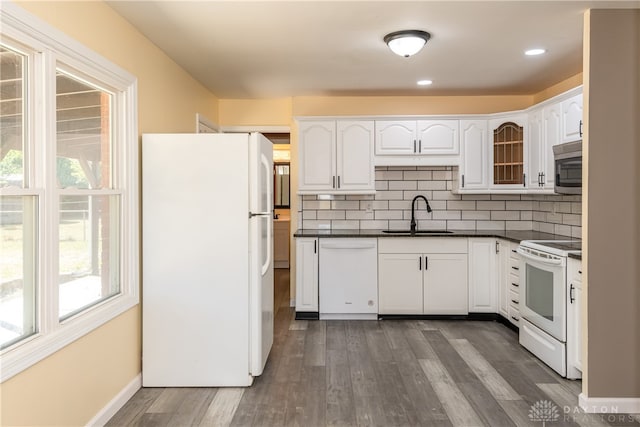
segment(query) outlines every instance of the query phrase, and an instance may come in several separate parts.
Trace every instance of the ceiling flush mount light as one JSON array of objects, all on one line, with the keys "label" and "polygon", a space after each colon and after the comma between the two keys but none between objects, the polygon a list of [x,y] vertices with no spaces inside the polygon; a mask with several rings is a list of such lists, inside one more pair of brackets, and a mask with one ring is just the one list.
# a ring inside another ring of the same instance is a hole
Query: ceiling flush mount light
[{"label": "ceiling flush mount light", "polygon": [[404,31],[399,31],[388,34],[384,37],[384,41],[394,53],[400,56],[407,57],[414,55],[420,51],[431,37],[430,33],[419,30],[402,30]]},{"label": "ceiling flush mount light", "polygon": [[524,51],[525,55],[530,56],[534,56],[543,54],[547,51],[545,49],[539,48],[534,48],[536,49],[531,49]]},{"label": "ceiling flush mount light", "polygon": [[432,84],[433,83],[432,80],[419,80],[417,83],[417,85],[422,86],[427,86]]}]

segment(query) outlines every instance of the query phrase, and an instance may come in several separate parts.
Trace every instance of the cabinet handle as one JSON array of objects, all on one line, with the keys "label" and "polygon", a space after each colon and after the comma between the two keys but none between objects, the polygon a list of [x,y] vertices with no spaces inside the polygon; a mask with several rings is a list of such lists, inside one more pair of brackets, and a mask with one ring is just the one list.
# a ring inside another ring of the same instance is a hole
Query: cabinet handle
[{"label": "cabinet handle", "polygon": [[541,175],[541,181],[540,186],[543,187],[544,187],[545,181],[545,176],[546,176],[544,172],[542,172]]},{"label": "cabinet handle", "polygon": [[513,249],[512,248],[511,252],[516,253],[517,253],[517,250]]},{"label": "cabinet handle", "polygon": [[339,190],[340,186],[340,176],[338,176],[337,179],[337,187]]},{"label": "cabinet handle", "polygon": [[495,246],[495,252],[497,255],[500,251],[499,247],[499,243],[496,239]]},{"label": "cabinet handle", "polygon": [[582,271],[580,270],[577,271],[579,272],[577,273],[582,274]]},{"label": "cabinet handle", "polygon": [[414,138],[414,153],[418,152],[417,151],[416,148],[417,146],[416,145],[416,141]]},{"label": "cabinet handle", "polygon": [[513,283],[512,281],[511,285],[515,287],[519,287],[519,284]]},{"label": "cabinet handle", "polygon": [[336,178],[334,175],[332,178],[333,181],[332,188],[336,188]]},{"label": "cabinet handle", "polygon": [[516,267],[512,266],[511,268],[515,270],[519,270],[519,267]]},{"label": "cabinet handle", "polygon": [[465,184],[465,176],[463,173],[462,178],[462,188],[464,188]]},{"label": "cabinet handle", "polygon": [[583,130],[582,132],[583,124],[582,120],[580,120],[579,125],[579,136],[582,137],[583,135]]},{"label": "cabinet handle", "polygon": [[317,253],[317,240],[314,240],[314,253]]},{"label": "cabinet handle", "polygon": [[573,284],[571,284],[570,287],[570,303],[573,304],[575,300],[574,295],[573,297],[573,292],[575,288]]},{"label": "cabinet handle", "polygon": [[526,187],[526,173],[523,173],[523,187]]},{"label": "cabinet handle", "polygon": [[520,321],[518,320],[520,319],[513,316],[511,316],[511,320],[512,319],[516,321]]},{"label": "cabinet handle", "polygon": [[428,270],[428,258],[429,257],[425,256],[425,271]]},{"label": "cabinet handle", "polygon": [[511,302],[515,304],[519,304],[519,301],[512,299],[511,298]]},{"label": "cabinet handle", "polygon": [[419,269],[421,272],[422,268],[422,258],[423,257],[419,256]]},{"label": "cabinet handle", "polygon": [[421,153],[421,140],[419,140],[419,148],[418,152]]}]

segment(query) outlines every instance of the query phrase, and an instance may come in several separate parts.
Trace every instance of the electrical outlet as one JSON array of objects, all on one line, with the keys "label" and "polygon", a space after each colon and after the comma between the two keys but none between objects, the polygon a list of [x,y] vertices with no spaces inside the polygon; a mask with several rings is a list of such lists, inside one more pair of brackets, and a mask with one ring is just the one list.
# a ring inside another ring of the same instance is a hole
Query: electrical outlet
[{"label": "electrical outlet", "polygon": [[372,206],[372,202],[370,201],[368,201],[365,206],[365,209],[366,213],[370,213],[373,212]]}]

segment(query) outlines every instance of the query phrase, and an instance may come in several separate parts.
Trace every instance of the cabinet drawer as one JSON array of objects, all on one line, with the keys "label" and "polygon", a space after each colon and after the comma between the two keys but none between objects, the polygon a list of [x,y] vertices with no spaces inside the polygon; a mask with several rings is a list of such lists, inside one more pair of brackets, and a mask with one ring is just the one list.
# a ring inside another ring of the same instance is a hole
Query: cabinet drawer
[{"label": "cabinet drawer", "polygon": [[512,243],[509,244],[509,255],[511,260],[514,260],[518,262],[520,257],[518,253],[517,254],[517,249],[519,245],[519,244],[510,242]]},{"label": "cabinet drawer", "polygon": [[410,237],[408,238],[379,238],[378,247],[380,253],[427,253],[431,254],[442,253],[468,253],[468,238],[442,237]]},{"label": "cabinet drawer", "polygon": [[513,287],[511,287],[508,294],[509,302],[510,305],[513,306],[519,310],[519,305],[520,295],[518,291],[518,288],[515,288],[515,292]]},{"label": "cabinet drawer", "polygon": [[513,307],[511,304],[508,311],[509,318],[508,320],[513,324],[517,326],[519,326],[520,314],[518,309]]}]

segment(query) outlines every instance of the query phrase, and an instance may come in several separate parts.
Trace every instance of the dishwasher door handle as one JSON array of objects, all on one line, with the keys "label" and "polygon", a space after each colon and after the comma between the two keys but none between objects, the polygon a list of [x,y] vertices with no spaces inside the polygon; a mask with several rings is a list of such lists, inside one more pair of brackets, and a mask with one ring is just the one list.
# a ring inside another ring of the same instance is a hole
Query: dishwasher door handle
[{"label": "dishwasher door handle", "polygon": [[376,248],[376,243],[354,244],[347,244],[335,243],[337,244],[329,243],[322,243],[320,248],[331,249],[372,249]]}]

